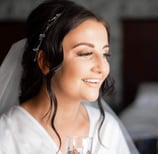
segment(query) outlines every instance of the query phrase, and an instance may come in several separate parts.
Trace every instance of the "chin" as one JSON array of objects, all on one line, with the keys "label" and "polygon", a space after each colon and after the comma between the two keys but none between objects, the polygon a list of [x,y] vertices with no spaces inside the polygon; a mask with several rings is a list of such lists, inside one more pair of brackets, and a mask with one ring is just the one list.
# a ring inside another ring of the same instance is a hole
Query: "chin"
[{"label": "chin", "polygon": [[92,95],[94,96],[88,97],[86,99],[87,101],[92,102],[96,101],[98,99],[98,95],[96,96]]},{"label": "chin", "polygon": [[93,102],[97,100],[99,96],[99,91],[84,91],[84,94],[83,92],[81,98],[82,96],[82,100],[89,101],[89,102]]}]

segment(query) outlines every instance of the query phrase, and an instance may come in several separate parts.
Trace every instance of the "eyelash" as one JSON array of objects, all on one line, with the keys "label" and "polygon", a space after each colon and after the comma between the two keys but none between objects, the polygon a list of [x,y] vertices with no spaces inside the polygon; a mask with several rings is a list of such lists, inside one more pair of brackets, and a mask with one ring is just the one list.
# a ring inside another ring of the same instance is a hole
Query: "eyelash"
[{"label": "eyelash", "polygon": [[[79,53],[78,56],[86,56],[87,57],[92,55],[94,53],[92,52],[87,52],[83,53]],[[111,54],[109,53],[103,53],[103,57],[105,57],[106,58],[111,56]]]},{"label": "eyelash", "polygon": [[80,53],[77,55],[82,56],[89,56],[93,54],[93,52],[86,52],[84,53]]},{"label": "eyelash", "polygon": [[106,57],[110,57],[112,55],[109,53],[104,53],[103,56]]}]

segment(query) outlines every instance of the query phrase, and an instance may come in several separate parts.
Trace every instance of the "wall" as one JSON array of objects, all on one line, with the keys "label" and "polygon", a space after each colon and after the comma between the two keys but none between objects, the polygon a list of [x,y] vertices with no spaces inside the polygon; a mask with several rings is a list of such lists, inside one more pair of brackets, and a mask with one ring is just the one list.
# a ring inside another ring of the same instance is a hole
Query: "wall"
[{"label": "wall", "polygon": [[[111,28],[111,44],[110,46],[112,54],[111,65],[111,71],[114,78],[116,82],[116,94],[113,98],[113,102],[118,103],[120,103],[122,99],[122,72],[121,68],[122,62],[122,40],[121,19],[126,18],[157,18],[158,16],[158,1],[156,0],[103,0],[82,0],[78,1],[75,1],[81,4],[92,10],[103,17],[109,24]],[[16,19],[25,20],[32,9],[42,1],[43,0],[1,0],[0,3],[0,20],[12,20]]]}]

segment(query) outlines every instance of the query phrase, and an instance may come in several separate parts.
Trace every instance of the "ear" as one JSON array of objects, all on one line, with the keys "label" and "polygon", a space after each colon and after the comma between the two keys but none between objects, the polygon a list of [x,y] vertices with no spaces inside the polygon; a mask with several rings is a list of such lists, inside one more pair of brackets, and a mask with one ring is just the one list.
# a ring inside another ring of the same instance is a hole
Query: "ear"
[{"label": "ear", "polygon": [[37,57],[37,61],[38,65],[41,70],[41,71],[45,76],[49,71],[49,65],[45,58],[45,55],[43,50],[40,50]]}]

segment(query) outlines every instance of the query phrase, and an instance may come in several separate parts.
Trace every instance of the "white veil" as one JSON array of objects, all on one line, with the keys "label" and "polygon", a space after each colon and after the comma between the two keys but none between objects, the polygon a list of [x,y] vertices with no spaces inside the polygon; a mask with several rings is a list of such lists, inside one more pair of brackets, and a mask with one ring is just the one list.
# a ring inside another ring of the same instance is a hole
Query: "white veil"
[{"label": "white veil", "polygon": [[[0,68],[0,115],[4,112],[6,111],[12,106],[16,104],[18,104],[19,88],[20,81],[22,70],[21,64],[22,56],[23,54],[26,41],[26,39],[23,39],[13,44],[9,51]],[[103,104],[104,108],[106,111],[111,113],[119,123],[127,142],[131,152],[131,154],[139,154],[139,153],[136,148],[132,141],[132,140],[122,123],[118,117],[112,110],[108,105],[108,104],[104,102]],[[96,107],[95,103],[88,103]]]},{"label": "white veil", "polygon": [[0,68],[0,115],[4,112],[8,110],[11,106],[16,104],[18,103],[19,87],[19,83],[21,75],[22,70],[21,63],[23,53],[24,49],[24,44],[25,46],[26,39],[23,39],[18,42],[14,44],[13,44],[3,62]]}]

